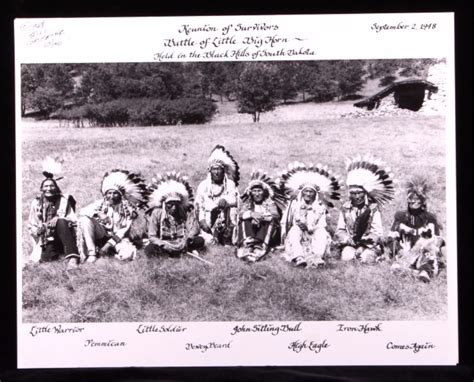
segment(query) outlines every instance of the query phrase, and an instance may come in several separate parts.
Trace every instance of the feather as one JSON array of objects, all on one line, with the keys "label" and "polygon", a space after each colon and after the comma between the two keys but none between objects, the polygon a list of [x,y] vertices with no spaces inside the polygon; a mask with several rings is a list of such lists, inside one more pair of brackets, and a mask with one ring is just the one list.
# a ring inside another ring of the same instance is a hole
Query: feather
[{"label": "feather", "polygon": [[420,175],[416,175],[408,181],[407,180],[406,186],[407,196],[414,193],[424,200],[428,198],[429,194],[431,191],[431,186],[428,181],[428,179]]},{"label": "feather", "polygon": [[58,158],[55,159],[49,156],[42,161],[43,175],[47,178],[53,178],[62,172],[62,164],[58,159]]},{"label": "feather", "polygon": [[234,183],[238,186],[240,179],[240,170],[239,166],[237,162],[230,153],[226,150],[224,146],[220,145],[216,145],[211,154],[208,160],[208,168],[217,163],[222,164],[227,175]]},{"label": "feather", "polygon": [[164,175],[157,174],[152,180],[152,182],[148,187],[150,195],[148,204],[150,208],[161,207],[165,200],[171,197],[179,198],[184,208],[187,209],[193,203],[194,199],[193,191],[188,182],[188,177],[179,173],[180,172],[171,171],[173,172],[168,172]]},{"label": "feather", "polygon": [[122,195],[126,199],[137,207],[142,208],[146,207],[149,193],[144,181],[140,175],[121,169],[114,169],[105,174],[103,178],[101,190],[104,195],[108,190],[113,189],[118,190]]},{"label": "feather", "polygon": [[393,177],[390,168],[382,168],[382,162],[370,155],[365,155],[361,160],[360,156],[346,160],[347,175],[346,182],[347,186],[357,186],[361,187],[367,192],[370,199],[376,203],[382,205],[391,201],[394,196]]},{"label": "feather", "polygon": [[262,169],[252,171],[250,180],[248,185],[241,197],[241,201],[245,202],[249,199],[251,190],[254,186],[259,185],[268,192],[269,197],[272,199],[280,210],[284,210],[287,203],[287,199],[285,195],[281,190],[279,186],[278,179],[274,180],[266,173]]},{"label": "feather", "polygon": [[332,201],[339,200],[339,192],[340,186],[336,175],[333,175],[331,171],[328,170],[328,167],[319,163],[316,165],[311,164],[309,165],[299,162],[293,162],[288,165],[288,170],[281,175],[280,186],[281,192],[289,199],[296,197],[301,190],[306,185],[311,185],[317,190],[322,200],[327,206],[332,207],[333,205]]}]

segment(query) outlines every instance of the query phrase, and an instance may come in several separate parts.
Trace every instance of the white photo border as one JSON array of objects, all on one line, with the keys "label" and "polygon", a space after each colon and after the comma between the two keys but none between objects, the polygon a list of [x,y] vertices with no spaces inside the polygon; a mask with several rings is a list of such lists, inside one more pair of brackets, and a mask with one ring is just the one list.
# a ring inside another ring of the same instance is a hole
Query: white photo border
[{"label": "white photo border", "polygon": [[[304,322],[302,337],[327,339],[331,346],[320,354],[288,352],[288,344],[292,336],[285,333],[275,337],[264,333],[244,335],[234,338],[229,334],[237,322],[178,323],[186,326],[186,332],[143,335],[137,334],[138,323],[60,324],[71,331],[65,335],[54,335],[54,324],[43,323],[44,332],[33,335],[35,324],[22,323],[21,278],[23,257],[22,250],[22,192],[21,123],[17,121],[16,132],[17,216],[17,304],[18,368],[114,367],[135,366],[151,367],[160,366],[262,366],[290,365],[294,366],[335,365],[455,365],[458,361],[456,210],[456,176],[454,78],[454,15],[450,13],[418,13],[411,14],[235,16],[172,17],[168,18],[20,19],[15,21],[16,120],[21,122],[20,97],[20,65],[30,63],[130,62],[179,61],[227,61],[226,57],[205,57],[189,58],[190,46],[174,46],[175,56],[167,59],[162,46],[163,39],[175,37],[183,23],[200,26],[213,24],[219,30],[232,23],[279,25],[284,34],[299,37],[286,42],[285,48],[297,52],[290,56],[256,56],[255,60],[295,60],[445,58],[447,62],[446,165],[446,233],[450,263],[448,269],[448,319],[444,321],[383,322],[384,333],[368,336],[341,336],[334,333],[339,322]],[[196,342],[230,344],[227,352],[190,352],[182,349],[192,340]],[[93,337],[116,338],[120,332],[120,341],[128,344],[124,347],[84,348],[84,342]],[[393,352],[386,348],[390,341],[402,344],[430,344],[428,351],[416,351]],[[197,40],[206,40],[208,31],[195,32]],[[154,353],[141,354],[142,348],[155,349]],[[432,29],[420,29],[420,25],[437,25]],[[357,349],[370,348],[370,355]],[[67,354],[62,350],[66,345],[72,350]],[[180,52],[186,56],[182,59],[176,58]],[[147,44],[137,44],[145,38]],[[237,59],[252,60],[252,56]],[[307,48],[315,54],[305,53]],[[298,321],[285,324],[297,325]]]}]

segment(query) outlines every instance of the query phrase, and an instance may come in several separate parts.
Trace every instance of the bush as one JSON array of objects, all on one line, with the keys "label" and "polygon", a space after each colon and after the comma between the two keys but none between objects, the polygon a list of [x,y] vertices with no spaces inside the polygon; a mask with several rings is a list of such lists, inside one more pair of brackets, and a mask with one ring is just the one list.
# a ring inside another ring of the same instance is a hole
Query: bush
[{"label": "bush", "polygon": [[127,100],[115,100],[105,103],[96,105],[96,108],[91,109],[92,112],[91,115],[94,116],[98,123],[102,126],[123,126],[128,124],[129,118],[129,108]]},{"label": "bush", "polygon": [[333,100],[336,96],[338,91],[337,88],[337,84],[333,81],[329,79],[325,79],[320,77],[314,79],[308,92],[312,97],[313,102],[328,102]]},{"label": "bush", "polygon": [[182,98],[174,101],[174,105],[180,112],[180,118],[182,123],[191,124],[199,124],[204,123],[210,121],[217,109],[216,105],[211,101],[206,99],[196,98]]},{"label": "bush", "polygon": [[120,99],[102,103],[86,105],[75,107],[69,110],[61,110],[56,117],[69,120],[87,119],[91,125],[100,127],[134,125],[148,126],[186,124],[199,124],[207,122],[211,119],[217,109],[216,105],[209,100],[200,98],[182,98],[173,100],[141,99]]}]

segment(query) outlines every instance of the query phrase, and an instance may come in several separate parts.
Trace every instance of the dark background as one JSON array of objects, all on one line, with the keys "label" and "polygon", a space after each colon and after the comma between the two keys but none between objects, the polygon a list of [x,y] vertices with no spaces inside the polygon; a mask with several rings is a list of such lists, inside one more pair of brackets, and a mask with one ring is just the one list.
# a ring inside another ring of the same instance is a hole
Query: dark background
[{"label": "dark background", "polygon": [[[2,3],[1,24],[2,57],[0,70],[2,95],[0,104],[2,122],[0,126],[2,134],[1,167],[1,226],[3,249],[0,253],[0,381],[124,381],[174,381],[189,380],[212,381],[298,381],[302,380],[331,381],[473,381],[472,366],[472,242],[472,166],[472,6],[470,1],[359,1],[356,6],[350,1],[307,2],[305,6],[297,1],[273,3],[253,2],[251,7],[241,2],[177,2],[110,0],[59,1],[55,0],[8,0]],[[456,115],[458,214],[458,267],[460,364],[452,367],[394,367],[287,367],[175,368],[70,369],[16,370],[16,312],[15,215],[14,71],[13,18],[46,17],[92,17],[214,15],[240,14],[367,13],[389,13],[393,12],[455,12],[456,52]]]}]

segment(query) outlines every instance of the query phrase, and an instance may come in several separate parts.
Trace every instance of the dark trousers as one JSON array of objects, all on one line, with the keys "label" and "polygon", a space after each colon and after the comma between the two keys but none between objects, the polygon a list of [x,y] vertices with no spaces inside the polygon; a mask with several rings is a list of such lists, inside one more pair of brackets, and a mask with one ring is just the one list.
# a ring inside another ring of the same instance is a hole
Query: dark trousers
[{"label": "dark trousers", "polygon": [[253,224],[250,219],[241,221],[239,229],[239,239],[238,237],[239,246],[247,237],[251,237],[256,244],[264,244],[270,247],[275,246],[279,244],[279,227],[273,222],[263,222],[257,226]]},{"label": "dark trousers", "polygon": [[43,248],[41,256],[41,261],[52,261],[57,259],[63,253],[67,257],[72,254],[78,255],[78,251],[73,228],[69,226],[69,222],[65,219],[60,218],[57,221],[54,231],[54,235],[46,238],[44,247]]},{"label": "dark trousers", "polygon": [[[204,248],[205,243],[204,239],[200,236],[195,236],[197,237],[189,238],[187,240],[187,246],[186,250],[188,251],[197,250]],[[144,249],[146,255],[151,257],[154,256],[166,254],[170,254],[161,247],[157,245],[150,243]]]}]

